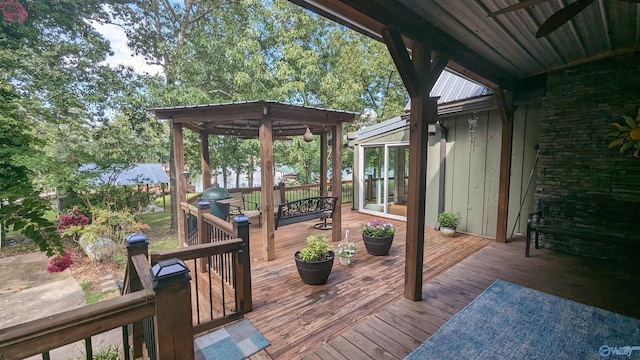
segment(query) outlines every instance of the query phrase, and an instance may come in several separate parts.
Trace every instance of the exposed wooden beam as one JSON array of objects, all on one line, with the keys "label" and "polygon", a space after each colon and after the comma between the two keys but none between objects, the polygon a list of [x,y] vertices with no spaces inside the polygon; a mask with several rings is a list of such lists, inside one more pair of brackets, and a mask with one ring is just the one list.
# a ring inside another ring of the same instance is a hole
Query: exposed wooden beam
[{"label": "exposed wooden beam", "polygon": [[201,160],[202,182],[203,190],[208,188],[211,184],[210,154],[209,153],[209,140],[208,135],[205,131],[200,133]]},{"label": "exposed wooden beam", "polygon": [[501,139],[500,168],[498,198],[498,207],[496,237],[496,241],[502,243],[507,242],[509,195],[511,167],[512,137],[513,139],[513,122],[515,109],[514,106],[512,93],[499,88],[494,89],[502,124]]},{"label": "exposed wooden beam", "polygon": [[185,228],[184,213],[180,204],[184,200],[186,199],[186,179],[182,176],[182,172],[185,170],[184,163],[184,153],[183,130],[182,124],[176,123],[172,123],[173,137],[173,146],[172,150],[174,155],[175,167],[175,172],[176,194],[176,199],[171,199],[176,205],[176,209],[177,229],[179,242],[178,247],[185,247]]},{"label": "exposed wooden beam", "polygon": [[328,149],[327,134],[328,133],[324,132],[320,134],[320,196],[327,196],[327,185],[328,155]]},{"label": "exposed wooden beam", "polygon": [[342,224],[342,218],[341,214],[342,206],[342,181],[341,177],[342,169],[342,124],[339,124],[332,127],[332,196],[336,196],[338,199],[335,205],[335,208],[332,217],[332,241],[336,242],[341,240]]},{"label": "exposed wooden beam", "polygon": [[448,57],[442,55],[438,55],[433,61],[431,65],[429,74],[425,85],[428,89],[432,89],[442,72],[445,68],[449,61]]},{"label": "exposed wooden beam", "polygon": [[409,56],[406,45],[402,39],[402,35],[398,32],[385,27],[382,32],[383,39],[400,75],[403,82],[411,98],[418,96],[419,91],[418,86],[418,76]]},{"label": "exposed wooden beam", "polygon": [[273,152],[272,121],[266,106],[261,123],[259,140],[260,138],[261,170],[261,182],[263,191],[261,192],[263,249],[263,258],[267,261],[275,260],[275,247],[274,234],[275,230],[274,209],[274,196],[273,161]]},{"label": "exposed wooden beam", "polygon": [[[433,38],[432,51],[449,57],[450,61],[448,66],[457,72],[491,88],[498,86],[508,89],[512,89],[516,79],[488,60],[484,58],[450,35],[435,27],[400,1],[396,0],[288,0],[382,42],[382,32],[384,28],[394,29],[416,42],[423,41],[428,33]],[[412,47],[412,43],[408,43],[408,47]]]},{"label": "exposed wooden beam", "polygon": [[408,181],[409,187],[408,191],[409,195],[407,210],[406,249],[404,297],[414,301],[421,301],[422,291],[424,247],[425,206],[426,194],[426,179],[427,137],[423,135],[428,133],[428,123],[437,117],[437,103],[435,99],[428,98],[431,88],[427,87],[431,68],[431,51],[430,42],[414,45],[412,50],[413,58],[413,66],[415,67],[420,85],[418,95],[411,98],[411,110],[409,122],[409,160],[410,164]]}]

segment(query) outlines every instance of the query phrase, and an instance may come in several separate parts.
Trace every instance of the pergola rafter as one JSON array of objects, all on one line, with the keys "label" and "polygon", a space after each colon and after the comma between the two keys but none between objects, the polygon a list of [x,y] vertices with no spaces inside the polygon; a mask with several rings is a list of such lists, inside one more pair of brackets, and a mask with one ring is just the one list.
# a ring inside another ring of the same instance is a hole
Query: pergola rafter
[{"label": "pergola rafter", "polygon": [[[341,179],[342,127],[343,122],[354,122],[359,113],[287,104],[271,101],[249,101],[243,102],[158,108],[151,110],[157,119],[171,119],[174,134],[173,141],[174,147],[170,150],[174,153],[176,175],[185,171],[184,160],[184,147],[182,129],[186,128],[200,134],[201,144],[203,187],[210,186],[210,163],[208,147],[208,135],[236,136],[242,138],[256,138],[260,139],[261,159],[261,188],[266,189],[274,188],[272,142],[279,137],[303,136],[308,128],[315,135],[319,135],[321,141],[320,168],[321,195],[327,196],[327,175],[328,136],[332,137],[332,195],[339,197],[333,217],[332,239],[337,242],[341,236]],[[274,222],[274,195],[272,191],[262,191],[263,252],[265,261],[275,259]],[[177,198],[184,199],[186,190],[185,180],[179,176],[176,178]],[[184,215],[178,210],[178,236],[184,236]]]}]

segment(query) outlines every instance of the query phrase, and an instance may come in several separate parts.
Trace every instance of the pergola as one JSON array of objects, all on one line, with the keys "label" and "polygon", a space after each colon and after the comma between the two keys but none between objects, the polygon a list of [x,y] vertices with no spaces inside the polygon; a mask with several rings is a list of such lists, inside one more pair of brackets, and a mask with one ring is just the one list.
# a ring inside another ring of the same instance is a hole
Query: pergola
[{"label": "pergola", "polygon": [[[339,198],[333,215],[332,240],[339,240],[341,233],[341,182],[342,126],[343,122],[354,122],[359,113],[304,106],[291,105],[273,101],[246,101],[242,102],[158,108],[152,110],[157,119],[170,119],[173,132],[173,145],[171,150],[174,156],[175,171],[171,174],[180,174],[185,170],[183,132],[183,127],[200,134],[202,179],[204,189],[211,185],[211,170],[209,152],[209,135],[237,136],[243,138],[258,138],[260,142],[261,174],[261,185],[263,189],[274,189],[272,145],[275,137],[303,136],[308,129],[315,135],[319,135],[321,147],[320,158],[320,195],[327,196],[328,144],[328,136],[331,135],[332,195]],[[261,191],[262,214],[263,254],[265,260],[275,260],[274,211],[274,191]],[[176,175],[177,199],[184,199],[186,194],[186,179]],[[178,210],[178,235],[184,237],[184,214]]]}]

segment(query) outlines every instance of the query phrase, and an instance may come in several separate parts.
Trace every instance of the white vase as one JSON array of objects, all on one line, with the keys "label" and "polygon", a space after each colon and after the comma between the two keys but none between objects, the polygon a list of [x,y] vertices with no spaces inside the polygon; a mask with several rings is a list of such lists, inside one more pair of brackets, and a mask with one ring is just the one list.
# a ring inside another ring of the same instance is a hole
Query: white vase
[{"label": "white vase", "polygon": [[349,257],[339,257],[339,260],[342,265],[350,265],[352,262],[353,256]]},{"label": "white vase", "polygon": [[456,229],[447,227],[441,227],[440,230],[441,234],[445,237],[451,237],[455,236],[456,232]]}]

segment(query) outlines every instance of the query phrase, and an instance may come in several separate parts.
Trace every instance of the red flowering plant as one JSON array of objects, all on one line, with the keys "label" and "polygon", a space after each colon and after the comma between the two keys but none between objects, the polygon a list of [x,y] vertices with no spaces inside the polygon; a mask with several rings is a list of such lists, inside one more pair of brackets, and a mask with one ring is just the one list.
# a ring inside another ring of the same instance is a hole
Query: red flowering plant
[{"label": "red flowering plant", "polygon": [[71,256],[71,251],[64,249],[65,255],[58,255],[51,258],[50,257],[49,264],[46,270],[50,273],[61,272],[70,267],[73,263]]},{"label": "red flowering plant", "polygon": [[60,235],[70,237],[75,241],[77,241],[83,227],[89,223],[89,218],[87,217],[79,211],[78,207],[74,207],[65,214],[61,214],[58,216],[59,222],[57,226],[57,230]]},{"label": "red flowering plant", "polygon": [[6,20],[10,22],[21,23],[25,21],[28,15],[23,5],[15,1],[0,1],[0,11],[2,12],[3,16]]}]

